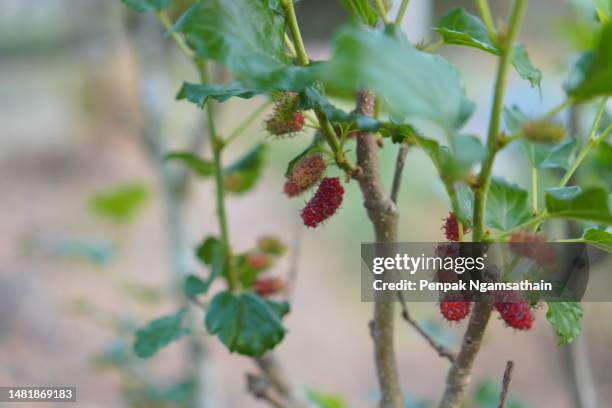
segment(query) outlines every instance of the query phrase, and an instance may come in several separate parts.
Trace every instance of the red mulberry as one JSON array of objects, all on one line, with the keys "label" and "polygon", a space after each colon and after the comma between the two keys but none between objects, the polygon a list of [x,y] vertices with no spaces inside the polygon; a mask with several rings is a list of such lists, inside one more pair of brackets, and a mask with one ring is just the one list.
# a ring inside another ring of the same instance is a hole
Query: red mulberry
[{"label": "red mulberry", "polygon": [[462,320],[469,315],[471,308],[471,302],[463,300],[445,300],[440,303],[440,311],[444,318],[448,321],[458,321]]},{"label": "red mulberry", "polygon": [[301,215],[304,225],[310,227],[316,227],[322,222],[334,214],[342,202],[344,193],[344,190],[338,178],[324,178],[321,182],[315,194],[302,210]]},{"label": "red mulberry", "polygon": [[[445,234],[447,240],[455,242],[459,241],[459,236],[458,223],[457,218],[454,212],[450,212],[448,217],[444,219],[445,223],[443,227]],[[469,232],[469,228],[463,226],[463,234]]]},{"label": "red mulberry", "polygon": [[254,270],[259,271],[264,270],[268,268],[272,265],[272,260],[267,254],[262,252],[255,251],[247,254],[246,257],[246,263],[248,267]]},{"label": "red mulberry", "polygon": [[253,284],[253,288],[258,295],[265,297],[284,291],[286,288],[286,282],[282,278],[274,277],[263,277],[257,279]]},{"label": "red mulberry", "polygon": [[519,330],[528,330],[532,328],[535,318],[529,304],[518,292],[506,291],[500,291],[495,294],[494,308],[499,312],[502,318],[509,326]]},{"label": "red mulberry", "polygon": [[324,175],[326,165],[323,157],[319,154],[314,154],[305,157],[300,160],[292,167],[291,172],[288,177],[288,180],[285,184],[284,191],[290,198],[298,195],[315,185]]},{"label": "red mulberry", "polygon": [[542,266],[554,266],[556,259],[556,255],[554,249],[546,243],[545,237],[532,233],[519,231],[512,233],[509,241],[510,249],[517,255],[532,259]]}]

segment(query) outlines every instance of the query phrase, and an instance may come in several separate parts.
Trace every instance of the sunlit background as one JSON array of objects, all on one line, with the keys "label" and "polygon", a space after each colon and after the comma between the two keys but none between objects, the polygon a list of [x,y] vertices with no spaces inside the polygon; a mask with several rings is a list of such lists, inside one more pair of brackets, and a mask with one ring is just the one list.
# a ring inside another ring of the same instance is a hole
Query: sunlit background
[{"label": "sunlit background", "polygon": [[[186,194],[176,190],[183,176],[180,166],[160,161],[164,152],[195,146],[205,156],[210,147],[202,141],[204,114],[193,105],[173,99],[183,80],[196,81],[197,76],[155,20],[128,11],[118,0],[0,0],[0,385],[76,385],[78,406],[97,407],[264,407],[246,392],[245,373],[254,370],[252,360],[231,354],[196,321],[197,333],[172,345],[149,360],[138,360],[130,349],[135,328],[160,315],[174,311],[180,301],[180,284],[185,273],[206,273],[193,257],[193,248],[208,234],[217,231],[212,182],[190,178]],[[266,172],[252,193],[228,199],[230,238],[237,249],[250,248],[261,235],[278,235],[290,249],[271,273],[280,277],[297,270],[287,337],[277,352],[295,384],[340,397],[348,407],[373,407],[378,397],[368,325],[373,306],[360,301],[359,244],[373,237],[355,182],[348,186],[348,194],[339,214],[317,230],[304,230],[298,217],[304,198],[289,200],[281,193],[286,163],[310,142],[306,133],[283,141],[268,137],[264,131],[261,117],[230,147],[229,162],[261,140],[269,145]],[[534,331],[516,333],[494,318],[475,368],[467,407],[484,408],[495,406],[505,361],[512,358],[516,362],[511,407],[612,407],[612,328],[609,304],[585,304],[584,336],[572,346],[556,347],[557,339],[540,309]],[[527,43],[532,62],[544,72],[541,93],[512,72],[507,99],[533,115],[545,111],[563,100],[562,83],[576,52],[588,45],[592,12],[589,1],[531,0],[520,40]],[[402,241],[442,241],[440,227],[449,207],[431,164],[420,151],[409,152],[400,204]],[[442,393],[447,366],[410,327],[397,320],[397,344],[402,383],[411,408],[432,406]],[[474,49],[446,47],[440,50],[464,75],[468,96],[479,105],[466,130],[482,136],[486,127],[496,58]],[[336,1],[302,0],[296,5],[311,56],[325,58],[330,38],[347,17]],[[447,8],[461,5],[472,9],[473,1],[411,1],[405,26],[413,43],[437,39],[430,28]],[[457,346],[465,326],[444,323],[435,304],[412,304],[414,315],[430,333],[452,348]],[[219,133],[227,134],[264,100],[233,100],[217,108]],[[529,167],[517,148],[509,148],[496,163],[495,173],[527,186]],[[585,105],[566,118],[582,136],[593,115],[593,106]],[[119,215],[100,204],[106,198],[127,193],[133,205]],[[381,160],[387,182],[393,169],[396,147],[387,142]],[[578,175],[610,186],[611,173]],[[492,1],[495,15],[506,16],[508,0]],[[543,182],[552,185],[558,174],[548,171]],[[596,405],[584,405],[584,400],[596,395]],[[228,76],[217,67],[217,81]]]}]

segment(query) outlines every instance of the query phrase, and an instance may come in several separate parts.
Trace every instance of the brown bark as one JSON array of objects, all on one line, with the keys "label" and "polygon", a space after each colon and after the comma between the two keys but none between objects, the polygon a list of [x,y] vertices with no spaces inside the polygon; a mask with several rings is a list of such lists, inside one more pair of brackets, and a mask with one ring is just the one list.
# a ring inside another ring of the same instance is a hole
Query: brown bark
[{"label": "brown bark", "polygon": [[[357,137],[357,163],[360,170],[356,177],[358,181],[364,200],[364,206],[373,225],[376,242],[394,242],[397,238],[398,216],[397,208],[390,196],[386,193],[381,180],[379,168],[378,153],[379,148],[374,139],[374,133],[362,132]],[[379,295],[375,301],[374,310],[374,317],[370,324],[371,333],[374,343],[374,349],[376,366],[381,395],[380,408],[400,408],[404,406],[395,356],[394,339],[394,326],[395,304],[384,299],[384,295]],[[360,91],[357,96],[356,113],[373,116],[375,99],[373,94],[367,91]]]},{"label": "brown bark", "polygon": [[474,309],[464,336],[460,351],[456,358],[455,362],[451,367],[447,377],[446,388],[441,402],[438,408],[456,408],[460,406],[471,377],[472,366],[480,348],[486,327],[491,314],[491,306],[488,301],[483,299],[477,303]]}]

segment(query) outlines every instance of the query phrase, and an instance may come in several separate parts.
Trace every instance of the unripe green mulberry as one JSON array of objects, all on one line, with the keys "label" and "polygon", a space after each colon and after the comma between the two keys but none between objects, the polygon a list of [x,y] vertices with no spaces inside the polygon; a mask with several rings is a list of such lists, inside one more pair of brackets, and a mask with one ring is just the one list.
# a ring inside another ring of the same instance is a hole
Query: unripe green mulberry
[{"label": "unripe green mulberry", "polygon": [[550,144],[558,143],[566,137],[566,132],[565,128],[558,124],[550,121],[537,119],[537,120],[528,121],[524,123],[522,128],[524,137],[531,140],[544,143],[552,143]]}]

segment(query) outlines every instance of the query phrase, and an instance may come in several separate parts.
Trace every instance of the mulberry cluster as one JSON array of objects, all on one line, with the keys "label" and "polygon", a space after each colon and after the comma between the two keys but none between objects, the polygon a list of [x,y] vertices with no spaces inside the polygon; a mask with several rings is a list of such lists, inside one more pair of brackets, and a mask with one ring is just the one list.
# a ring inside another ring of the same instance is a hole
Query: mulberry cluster
[{"label": "mulberry cluster", "polygon": [[[459,241],[459,230],[457,218],[454,212],[450,212],[448,216],[444,220],[445,222],[442,228],[444,229],[446,238],[449,241],[455,242]],[[469,232],[469,227],[463,226],[463,234]]]},{"label": "mulberry cluster", "polygon": [[507,325],[518,330],[528,330],[532,328],[535,319],[530,305],[518,292],[508,291],[500,291],[495,294],[495,300],[493,305]]},{"label": "mulberry cluster", "polygon": [[513,233],[509,239],[509,243],[511,251],[520,256],[532,259],[537,262],[541,266],[550,266],[555,264],[556,260],[556,255],[554,249],[546,243],[546,239],[543,236],[527,232],[518,231]]},{"label": "mulberry cluster", "polygon": [[304,125],[304,115],[297,109],[298,101],[298,94],[291,92],[285,92],[278,100],[275,104],[273,112],[265,121],[265,126],[268,132],[274,135],[280,136],[300,132]]},{"label": "mulberry cluster", "polygon": [[321,223],[333,215],[341,204],[343,199],[344,189],[341,185],[339,178],[324,178],[321,182],[315,194],[302,210],[301,215],[304,225],[312,228],[316,227]]},{"label": "mulberry cluster", "polygon": [[291,198],[300,194],[315,185],[324,175],[326,165],[323,157],[319,154],[314,154],[305,157],[298,161],[293,167],[284,186],[284,193]]},{"label": "mulberry cluster", "polygon": [[273,262],[270,256],[266,253],[257,251],[254,251],[247,254],[245,260],[248,267],[252,269],[257,271],[261,271],[266,269],[272,266]]}]

